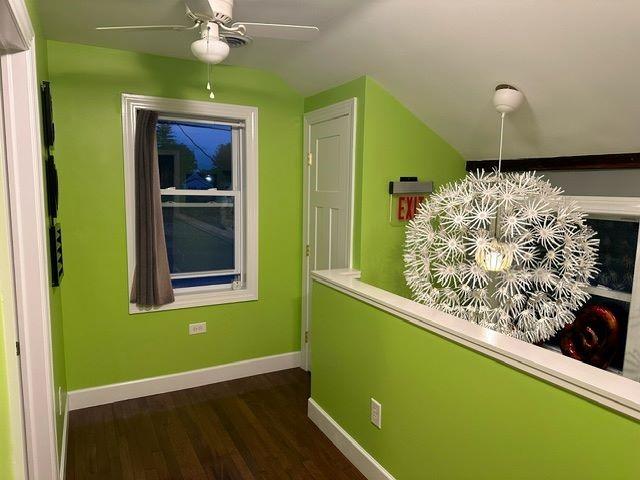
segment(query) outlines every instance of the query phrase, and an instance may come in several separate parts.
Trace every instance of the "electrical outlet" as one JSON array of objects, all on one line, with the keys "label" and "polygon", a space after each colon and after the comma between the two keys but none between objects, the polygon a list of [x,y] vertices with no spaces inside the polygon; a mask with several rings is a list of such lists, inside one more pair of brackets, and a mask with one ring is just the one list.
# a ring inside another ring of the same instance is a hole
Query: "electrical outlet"
[{"label": "electrical outlet", "polygon": [[371,397],[370,402],[370,417],[371,423],[373,423],[377,428],[381,429],[382,425],[382,405],[378,401]]},{"label": "electrical outlet", "polygon": [[207,330],[207,326],[206,322],[203,322],[199,323],[189,324],[189,335],[204,334]]}]

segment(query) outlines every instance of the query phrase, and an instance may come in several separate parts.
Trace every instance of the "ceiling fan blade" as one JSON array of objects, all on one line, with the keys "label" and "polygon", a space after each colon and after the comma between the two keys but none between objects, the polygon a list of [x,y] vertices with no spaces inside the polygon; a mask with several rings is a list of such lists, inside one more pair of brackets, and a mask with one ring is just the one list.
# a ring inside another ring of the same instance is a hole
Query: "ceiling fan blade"
[{"label": "ceiling fan blade", "polygon": [[315,26],[292,25],[284,24],[277,24],[253,22],[235,22],[232,26],[232,28],[242,25],[246,28],[246,34],[251,37],[258,37],[280,39],[288,40],[307,41],[313,40],[319,34],[319,28]]},{"label": "ceiling fan blade", "polygon": [[176,25],[149,25],[145,26],[143,25],[121,26],[106,26],[96,27],[96,30],[105,31],[140,31],[163,30],[173,30],[175,31],[192,30],[198,27],[198,23],[196,23],[192,26]]}]

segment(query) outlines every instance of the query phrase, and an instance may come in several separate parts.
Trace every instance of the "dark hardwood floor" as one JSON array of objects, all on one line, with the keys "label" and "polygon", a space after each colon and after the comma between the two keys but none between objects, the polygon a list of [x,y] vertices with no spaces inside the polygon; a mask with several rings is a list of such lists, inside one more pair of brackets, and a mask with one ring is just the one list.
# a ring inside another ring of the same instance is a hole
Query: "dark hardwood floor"
[{"label": "dark hardwood floor", "polygon": [[69,420],[67,470],[67,480],[116,479],[154,480],[239,479],[365,479],[306,416],[306,408],[309,391],[309,378],[305,371],[294,369],[175,392],[115,403],[71,412]]}]

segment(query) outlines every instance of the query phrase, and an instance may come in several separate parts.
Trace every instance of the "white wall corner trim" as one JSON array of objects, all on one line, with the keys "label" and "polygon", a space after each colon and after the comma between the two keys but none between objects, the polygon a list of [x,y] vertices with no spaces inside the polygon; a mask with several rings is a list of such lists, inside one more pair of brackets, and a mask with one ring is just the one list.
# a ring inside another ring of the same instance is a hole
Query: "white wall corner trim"
[{"label": "white wall corner trim", "polygon": [[64,420],[63,425],[62,442],[60,454],[59,465],[59,480],[65,480],[66,476],[67,445],[68,443],[68,431],[69,409],[69,404],[68,399],[65,402]]},{"label": "white wall corner trim", "polygon": [[346,431],[325,411],[311,398],[308,401],[308,416],[313,422],[331,441],[338,449],[368,480],[396,480],[393,476],[381,465]]},{"label": "white wall corner trim", "polygon": [[4,139],[6,151],[7,183],[10,200],[11,232],[15,301],[19,332],[24,421],[24,433],[27,455],[28,479],[52,479],[58,477],[58,460],[54,394],[53,356],[51,343],[47,241],[41,137],[39,117],[39,90],[37,82],[35,48],[32,41],[29,50],[1,57],[2,108],[4,117]]},{"label": "white wall corner trim", "polygon": [[68,392],[68,402],[69,410],[76,410],[136,398],[196,387],[267,373],[300,367],[300,351],[286,353],[252,359],[196,370],[167,375],[72,391]]}]

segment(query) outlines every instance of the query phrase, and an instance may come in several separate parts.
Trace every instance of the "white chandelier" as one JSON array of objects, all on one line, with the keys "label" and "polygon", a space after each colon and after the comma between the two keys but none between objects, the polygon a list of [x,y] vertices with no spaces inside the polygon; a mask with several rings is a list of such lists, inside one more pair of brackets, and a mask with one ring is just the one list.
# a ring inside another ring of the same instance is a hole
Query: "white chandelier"
[{"label": "white chandelier", "polygon": [[[576,204],[561,196],[564,192],[533,172],[517,173],[502,173],[499,169],[491,173],[477,172],[456,183],[445,185],[420,206],[417,215],[408,225],[404,255],[406,279],[416,301],[519,339],[534,343],[549,339],[559,330],[574,320],[574,312],[584,304],[589,297],[585,290],[591,277],[595,276],[598,241],[593,230],[586,225],[586,216]],[[496,104],[501,116],[500,162],[502,157],[502,136],[505,112]]]}]

